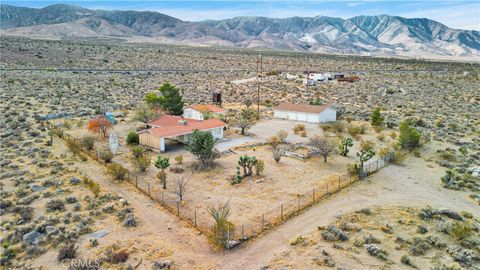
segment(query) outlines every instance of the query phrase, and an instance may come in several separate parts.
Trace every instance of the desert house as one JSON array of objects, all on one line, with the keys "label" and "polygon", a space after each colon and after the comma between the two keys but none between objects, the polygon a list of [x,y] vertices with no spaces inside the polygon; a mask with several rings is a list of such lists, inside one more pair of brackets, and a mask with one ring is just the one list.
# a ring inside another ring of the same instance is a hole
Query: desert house
[{"label": "desert house", "polygon": [[196,130],[205,131],[210,131],[215,139],[218,140],[223,138],[223,128],[226,127],[226,123],[216,118],[212,118],[204,120],[199,120],[178,116],[164,115],[152,121],[147,124],[148,129],[138,132],[139,138],[139,143],[144,146],[165,152],[166,149],[164,140],[169,139],[183,143],[188,143],[191,138],[192,133]]},{"label": "desert house", "polygon": [[183,117],[198,120],[204,120],[210,118],[224,119],[227,112],[227,110],[223,108],[214,105],[208,104],[204,105],[200,104],[198,105],[194,105],[188,106],[184,108]]},{"label": "desert house", "polygon": [[336,121],[336,110],[327,105],[323,106],[304,104],[282,103],[275,107],[274,108],[274,117],[277,118],[299,121],[314,123],[324,123],[329,122]]}]

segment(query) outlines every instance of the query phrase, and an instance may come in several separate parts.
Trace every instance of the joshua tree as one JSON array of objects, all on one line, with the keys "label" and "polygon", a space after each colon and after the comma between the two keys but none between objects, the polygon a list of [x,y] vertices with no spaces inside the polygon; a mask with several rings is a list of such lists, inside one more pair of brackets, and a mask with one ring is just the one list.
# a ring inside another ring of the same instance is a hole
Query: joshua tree
[{"label": "joshua tree", "polygon": [[360,166],[360,173],[363,173],[364,163],[365,162],[371,159],[375,154],[375,153],[373,150],[374,145],[372,142],[368,141],[361,143],[361,148],[359,152],[357,152],[357,157],[359,158]]},{"label": "joshua tree", "polygon": [[241,167],[243,167],[244,172],[244,176],[248,176],[252,175],[252,168],[257,164],[257,160],[256,157],[252,157],[245,155],[244,156],[240,156],[238,163]]},{"label": "joshua tree", "polygon": [[342,155],[346,157],[349,151],[349,147],[352,147],[353,145],[353,140],[350,138],[346,138],[342,139],[339,146],[341,156]]},{"label": "joshua tree", "polygon": [[156,167],[161,170],[157,174],[157,178],[162,181],[163,189],[166,189],[166,174],[165,169],[169,167],[170,166],[168,157],[163,157],[159,155],[157,158],[157,160],[155,163],[155,167]]}]

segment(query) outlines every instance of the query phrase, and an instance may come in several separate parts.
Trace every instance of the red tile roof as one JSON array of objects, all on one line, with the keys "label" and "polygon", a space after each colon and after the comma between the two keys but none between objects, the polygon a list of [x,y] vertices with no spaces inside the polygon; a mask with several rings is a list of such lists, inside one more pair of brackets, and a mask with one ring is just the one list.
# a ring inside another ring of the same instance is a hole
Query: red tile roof
[{"label": "red tile roof", "polygon": [[191,105],[186,108],[191,108],[198,111],[209,111],[215,113],[223,113],[227,111],[226,109],[210,104],[200,104],[196,105]]},{"label": "red tile roof", "polygon": [[289,111],[293,111],[311,113],[320,113],[324,111],[326,109],[330,107],[326,105],[323,105],[323,106],[304,104],[282,103],[277,106],[273,108],[276,110]]},{"label": "red tile roof", "polygon": [[[218,119],[212,118],[203,121],[180,117],[180,116],[163,115],[159,118],[148,123],[153,127],[149,129],[141,132],[147,132],[158,138],[165,137],[171,137],[193,133],[194,130],[204,130],[222,127],[222,128],[226,126],[224,122]],[[188,123],[185,125],[178,123],[182,120]]]}]

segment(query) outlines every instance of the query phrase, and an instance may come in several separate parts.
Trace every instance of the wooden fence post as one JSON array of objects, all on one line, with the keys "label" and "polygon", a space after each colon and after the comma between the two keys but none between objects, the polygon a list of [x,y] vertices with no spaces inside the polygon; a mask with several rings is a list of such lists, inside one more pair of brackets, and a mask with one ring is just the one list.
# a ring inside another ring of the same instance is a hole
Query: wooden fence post
[{"label": "wooden fence post", "polygon": [[281,205],[281,220],[283,220],[283,202]]},{"label": "wooden fence post", "polygon": [[300,195],[297,195],[298,199],[297,206],[297,210],[299,213],[300,207]]},{"label": "wooden fence post", "polygon": [[164,193],[162,189],[161,198],[162,204],[164,204]]},{"label": "wooden fence post", "polygon": [[135,185],[138,190],[138,175],[136,175],[135,178]]},{"label": "wooden fence post", "polygon": [[339,175],[338,180],[338,190],[340,190],[341,186],[341,179]]},{"label": "wooden fence post", "polygon": [[264,214],[262,214],[262,222],[261,231],[265,230],[264,229]]},{"label": "wooden fence post", "polygon": [[150,196],[150,184],[151,183],[147,182],[148,194],[149,198]]},{"label": "wooden fence post", "polygon": [[313,188],[312,199],[312,203],[316,202],[315,201],[315,188]]},{"label": "wooden fence post", "polygon": [[178,200],[177,205],[177,216],[180,216],[180,203]]},{"label": "wooden fence post", "polygon": [[242,230],[241,228],[242,235],[242,239],[244,239],[245,238],[244,233],[244,224],[242,224]]},{"label": "wooden fence post", "polygon": [[327,196],[329,193],[328,184],[327,182],[326,191]]},{"label": "wooden fence post", "polygon": [[194,212],[194,226],[196,229],[197,225],[197,222],[196,209]]}]

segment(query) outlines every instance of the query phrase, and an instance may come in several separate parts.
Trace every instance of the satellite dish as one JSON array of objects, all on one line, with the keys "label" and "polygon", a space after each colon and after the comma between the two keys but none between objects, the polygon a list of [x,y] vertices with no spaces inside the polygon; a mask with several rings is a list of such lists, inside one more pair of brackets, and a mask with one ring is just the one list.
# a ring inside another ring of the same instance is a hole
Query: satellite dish
[{"label": "satellite dish", "polygon": [[113,154],[117,154],[119,150],[120,146],[116,133],[112,131],[109,136],[109,143],[110,149]]}]

